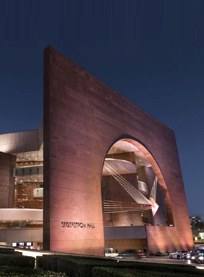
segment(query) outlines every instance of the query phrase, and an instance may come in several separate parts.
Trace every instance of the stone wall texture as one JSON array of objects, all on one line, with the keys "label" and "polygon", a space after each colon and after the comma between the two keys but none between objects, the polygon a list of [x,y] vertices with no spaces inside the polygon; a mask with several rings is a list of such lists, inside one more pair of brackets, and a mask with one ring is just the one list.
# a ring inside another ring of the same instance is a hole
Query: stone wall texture
[{"label": "stone wall texture", "polygon": [[[150,116],[137,106],[115,92],[91,75],[49,46],[45,51],[45,73],[44,114],[44,236],[44,248],[48,250],[73,253],[100,255],[104,255],[104,232],[101,193],[101,174],[106,153],[113,143],[120,139],[129,137],[143,144],[142,150],[151,163],[161,185],[167,192],[170,213],[172,214],[174,227],[146,226],[148,245],[150,251],[158,251],[177,248],[191,248],[193,244],[185,195],[174,132]],[[62,223],[67,223],[66,228]]]}]

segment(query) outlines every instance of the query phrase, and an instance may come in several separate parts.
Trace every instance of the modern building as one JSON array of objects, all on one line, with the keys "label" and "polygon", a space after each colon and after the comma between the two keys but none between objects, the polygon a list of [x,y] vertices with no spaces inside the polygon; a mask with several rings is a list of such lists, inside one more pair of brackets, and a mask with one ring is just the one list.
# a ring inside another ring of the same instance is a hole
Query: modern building
[{"label": "modern building", "polygon": [[192,231],[193,235],[194,244],[197,245],[204,245],[204,222],[201,218],[200,216],[191,216],[190,218]]},{"label": "modern building", "polygon": [[104,248],[113,248],[119,251],[126,249],[146,250],[153,253],[170,251],[176,249],[189,249],[193,247],[193,241],[174,132],[150,116],[137,106],[115,92],[91,75],[49,46],[45,51],[44,72],[44,110],[43,127],[37,130],[0,135],[0,227],[0,241],[8,244],[29,245],[47,250],[70,253],[97,255],[104,256]]},{"label": "modern building", "polygon": [[9,245],[31,248],[42,248],[43,236],[43,147],[42,128],[38,130],[0,135],[0,188],[1,192],[0,197],[0,242]]}]

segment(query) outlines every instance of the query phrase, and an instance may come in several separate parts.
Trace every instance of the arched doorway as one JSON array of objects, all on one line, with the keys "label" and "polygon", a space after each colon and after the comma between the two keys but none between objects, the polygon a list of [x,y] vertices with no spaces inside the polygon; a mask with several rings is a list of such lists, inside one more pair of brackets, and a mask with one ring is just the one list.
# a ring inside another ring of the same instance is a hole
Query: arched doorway
[{"label": "arched doorway", "polygon": [[148,251],[148,246],[146,234],[146,225],[157,226],[173,226],[173,218],[170,203],[169,194],[162,174],[155,160],[147,148],[137,141],[131,138],[123,138],[114,143],[107,152],[104,163],[102,173],[102,195],[105,243],[105,248],[113,248],[119,251],[132,248],[143,251]]}]

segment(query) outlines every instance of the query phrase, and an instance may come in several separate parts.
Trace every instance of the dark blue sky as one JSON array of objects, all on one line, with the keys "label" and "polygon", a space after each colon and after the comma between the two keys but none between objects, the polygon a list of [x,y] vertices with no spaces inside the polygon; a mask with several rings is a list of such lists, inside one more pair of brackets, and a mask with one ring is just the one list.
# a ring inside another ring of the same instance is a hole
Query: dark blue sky
[{"label": "dark blue sky", "polygon": [[138,105],[155,118],[162,122],[175,131],[176,135],[190,215],[204,215],[204,92],[204,0],[198,0],[106,0],[28,0],[0,0],[0,133],[10,132],[38,128],[42,120],[43,84],[43,49],[48,45],[53,46],[108,85]]}]

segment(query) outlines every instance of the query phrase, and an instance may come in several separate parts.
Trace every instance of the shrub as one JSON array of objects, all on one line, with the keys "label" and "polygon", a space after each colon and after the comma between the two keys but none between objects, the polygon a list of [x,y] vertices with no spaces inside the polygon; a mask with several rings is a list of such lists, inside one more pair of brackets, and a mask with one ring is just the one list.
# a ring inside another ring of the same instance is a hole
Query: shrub
[{"label": "shrub", "polygon": [[52,270],[58,272],[58,259],[59,259],[57,255],[44,255],[42,256],[37,256],[36,259],[36,268],[40,268],[46,270]]},{"label": "shrub", "polygon": [[37,258],[37,268],[42,268],[46,270],[53,270],[59,272],[64,272],[68,275],[72,276],[73,277],[77,276],[89,277],[91,276],[92,268],[95,266],[105,266],[103,265],[109,266],[116,263],[116,261],[114,260],[100,258],[90,257],[87,258],[85,257],[76,256],[76,257],[68,255],[43,255],[41,260]]},{"label": "shrub", "polygon": [[[186,274],[190,274],[194,276],[198,275],[202,275],[199,270],[198,270],[193,267],[185,265],[174,265],[153,263],[139,262],[134,261],[134,262],[127,261],[121,260],[118,262],[115,260],[101,258],[89,257],[88,258],[84,257],[65,255],[46,255],[42,257],[42,268],[48,270],[52,270],[58,272],[65,272],[68,276],[77,277],[88,277],[92,276],[92,269],[95,267],[117,268],[121,270],[124,269],[134,269],[134,276],[141,276],[141,271],[144,276],[176,276],[175,274],[179,273],[178,276],[182,276],[179,274],[183,274],[183,276],[189,276]],[[110,270],[109,273],[103,273],[106,274],[110,274]]]},{"label": "shrub", "polygon": [[41,256],[37,256],[36,259],[36,268],[42,269],[43,267],[43,257]]},{"label": "shrub", "polygon": [[15,254],[16,252],[15,253],[14,248],[4,247],[0,247],[0,254]]},{"label": "shrub", "polygon": [[50,271],[46,271],[38,269],[26,268],[20,267],[2,266],[0,266],[0,277],[29,277],[27,276],[37,277],[41,276],[48,277],[65,277],[67,276],[63,273],[58,273]]},{"label": "shrub", "polygon": [[34,268],[35,262],[35,258],[33,257],[18,255],[17,255],[4,254],[0,255],[0,266],[14,266],[25,267]]},{"label": "shrub", "polygon": [[177,273],[168,272],[144,271],[139,271],[135,269],[122,269],[110,268],[94,267],[92,271],[92,277],[188,277],[203,276],[203,274],[198,274],[200,275],[195,274]]}]

